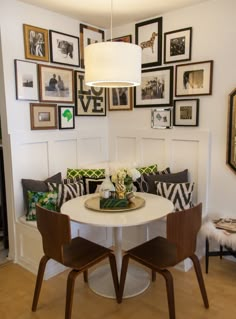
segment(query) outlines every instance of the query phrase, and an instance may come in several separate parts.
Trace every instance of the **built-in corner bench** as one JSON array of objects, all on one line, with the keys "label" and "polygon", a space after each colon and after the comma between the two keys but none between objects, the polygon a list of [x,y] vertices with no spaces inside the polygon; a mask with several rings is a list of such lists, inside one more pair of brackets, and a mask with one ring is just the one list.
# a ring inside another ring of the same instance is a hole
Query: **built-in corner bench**
[{"label": "built-in corner bench", "polygon": [[[42,243],[42,239],[40,234],[37,228],[36,221],[26,221],[25,216],[21,216],[18,220],[16,224],[16,230],[18,234],[18,239],[16,243],[17,247],[17,254],[18,252],[17,260],[18,264],[37,275],[39,262],[43,254]],[[45,272],[45,276],[44,279],[48,279],[53,276],[65,270],[66,268],[60,264],[52,260],[50,260],[47,265]]]}]

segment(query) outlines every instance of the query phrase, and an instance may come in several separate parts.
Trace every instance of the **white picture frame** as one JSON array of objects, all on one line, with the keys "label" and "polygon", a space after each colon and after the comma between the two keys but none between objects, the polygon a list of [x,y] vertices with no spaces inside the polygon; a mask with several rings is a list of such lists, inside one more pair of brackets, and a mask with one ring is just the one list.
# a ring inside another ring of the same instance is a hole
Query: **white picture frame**
[{"label": "white picture frame", "polygon": [[169,129],[173,127],[172,124],[172,107],[165,107],[163,108],[156,108],[151,110],[151,127],[155,129]]}]

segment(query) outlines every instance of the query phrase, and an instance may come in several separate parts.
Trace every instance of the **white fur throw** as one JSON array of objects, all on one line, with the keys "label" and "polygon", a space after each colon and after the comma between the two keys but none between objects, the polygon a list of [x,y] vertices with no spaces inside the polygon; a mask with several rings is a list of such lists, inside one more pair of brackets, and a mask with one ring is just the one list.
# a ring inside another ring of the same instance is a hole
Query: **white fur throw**
[{"label": "white fur throw", "polygon": [[230,233],[225,230],[221,229],[217,229],[212,221],[206,221],[202,226],[200,230],[200,233],[204,235],[206,237],[215,239],[219,244],[223,246],[226,245],[226,246],[232,248],[234,251],[236,248],[236,233]]}]

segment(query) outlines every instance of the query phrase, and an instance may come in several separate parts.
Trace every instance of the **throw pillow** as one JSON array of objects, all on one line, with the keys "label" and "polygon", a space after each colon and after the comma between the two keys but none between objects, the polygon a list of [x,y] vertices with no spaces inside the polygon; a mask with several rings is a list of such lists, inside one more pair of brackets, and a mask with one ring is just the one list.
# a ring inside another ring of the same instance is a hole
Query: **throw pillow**
[{"label": "throw pillow", "polygon": [[99,187],[101,184],[105,179],[105,178],[102,179],[101,177],[100,179],[84,177],[84,181],[85,193],[88,194],[94,193],[98,191],[99,189],[98,185]]},{"label": "throw pillow", "polygon": [[53,183],[48,183],[49,190],[52,191],[57,191],[58,193],[58,202],[57,200],[58,209],[60,209],[62,205],[62,204],[71,199],[84,195],[84,184],[82,179],[80,179],[73,182],[70,182],[69,180],[69,184],[67,179],[66,182],[67,183],[59,183],[61,184]]},{"label": "throw pillow", "polygon": [[172,201],[174,205],[175,211],[178,211],[188,209],[192,207],[193,207],[192,199],[193,195],[194,184],[193,182],[189,183],[171,183],[159,182],[155,182],[156,186],[156,190],[157,195],[159,195],[168,199]]},{"label": "throw pillow", "polygon": [[144,174],[157,173],[158,169],[157,164],[152,164],[154,165],[151,165],[143,167],[137,168],[137,170],[141,173],[139,174]]},{"label": "throw pillow", "polygon": [[68,168],[67,171],[67,178],[84,177],[97,178],[101,178],[105,177],[105,169],[72,169]]},{"label": "throw pillow", "polygon": [[167,168],[161,171],[159,171],[155,173],[146,174],[142,174],[140,178],[135,181],[134,184],[138,192],[147,192],[149,191],[149,187],[148,183],[145,179],[145,176],[149,175],[153,175],[155,176],[157,175],[170,174],[170,169],[168,166]]},{"label": "throw pillow", "polygon": [[31,179],[22,179],[23,193],[24,200],[24,204],[26,209],[26,216],[29,212],[28,192],[28,191],[41,192],[47,192],[49,191],[48,187],[47,182],[60,183],[61,183],[62,179],[61,173],[60,172],[48,178],[44,181],[37,180]]},{"label": "throw pillow", "polygon": [[160,182],[173,183],[184,183],[188,182],[188,170],[186,169],[182,171],[177,173],[165,174],[148,175],[144,175],[144,178],[148,185],[148,193],[156,194],[156,187],[155,182],[160,181]]},{"label": "throw pillow", "polygon": [[57,199],[58,195],[56,191],[50,192],[40,192],[28,191],[27,196],[28,194],[28,200],[29,206],[28,210],[29,212],[26,216],[26,220],[28,221],[32,221],[36,220],[36,205],[37,203],[44,208],[54,211],[58,211],[57,204]]}]

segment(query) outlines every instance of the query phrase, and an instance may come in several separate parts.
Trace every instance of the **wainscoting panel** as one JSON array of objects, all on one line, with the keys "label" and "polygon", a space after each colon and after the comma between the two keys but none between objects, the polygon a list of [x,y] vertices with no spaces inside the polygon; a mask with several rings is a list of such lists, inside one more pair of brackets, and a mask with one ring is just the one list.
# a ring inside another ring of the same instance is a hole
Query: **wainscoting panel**
[{"label": "wainscoting panel", "polygon": [[[138,166],[150,165],[156,163],[160,170],[168,166],[173,173],[188,169],[189,173],[189,180],[195,183],[194,198],[194,203],[203,202],[203,217],[207,215],[208,197],[209,155],[209,150],[210,136],[209,132],[197,129],[183,130],[179,129],[161,130],[162,129],[132,130],[127,129],[118,132],[114,129],[110,132],[109,149],[110,155],[109,157],[111,161],[122,161],[123,158],[127,159],[127,153],[129,154],[128,159],[131,163],[138,163]],[[128,249],[147,239],[158,235],[165,236],[165,230],[166,224],[165,219],[163,219],[149,224],[145,226],[130,227],[127,229],[123,229],[123,248]],[[186,271],[192,266],[186,261],[179,267]],[[132,153],[130,150],[130,140],[136,142],[135,149],[132,143]],[[202,248],[199,252],[200,256],[202,253]]]},{"label": "wainscoting panel", "polygon": [[[95,130],[88,131],[76,131],[34,132],[11,135],[12,153],[13,161],[14,165],[13,170],[14,190],[12,196],[12,208],[13,220],[15,220],[15,261],[33,273],[37,273],[39,259],[42,255],[42,248],[41,237],[36,227],[36,222],[32,223],[26,222],[24,217],[25,213],[25,209],[23,199],[23,193],[21,181],[22,178],[44,180],[60,171],[65,178],[67,168],[77,168],[83,166],[87,163],[103,162],[107,161],[107,138],[106,129],[99,132]],[[87,238],[103,245],[110,246],[112,242],[111,230],[101,227],[92,227],[72,222],[72,236],[83,236]],[[48,278],[66,269],[57,263],[51,262],[47,268],[45,278]]]}]

